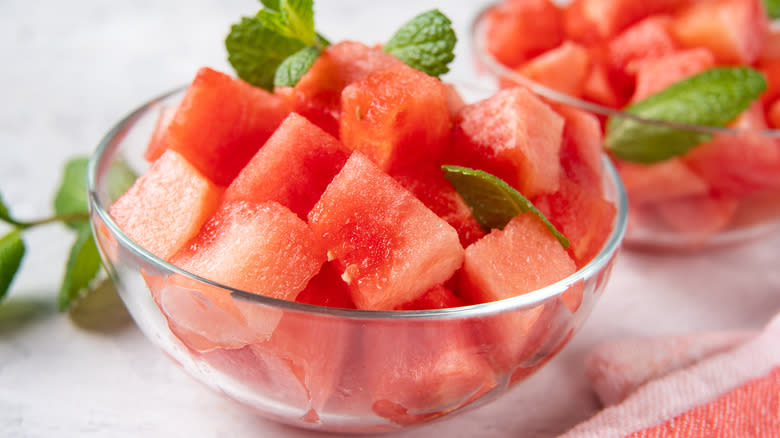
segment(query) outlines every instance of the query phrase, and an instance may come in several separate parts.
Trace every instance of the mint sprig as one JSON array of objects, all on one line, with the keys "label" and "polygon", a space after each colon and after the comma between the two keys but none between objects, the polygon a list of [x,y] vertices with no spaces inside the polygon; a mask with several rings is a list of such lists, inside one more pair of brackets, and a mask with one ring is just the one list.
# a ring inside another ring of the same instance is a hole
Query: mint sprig
[{"label": "mint sprig", "polygon": [[[711,69],[673,84],[661,91],[626,108],[626,113],[647,119],[713,127],[723,127],[748,108],[768,86],[766,80],[760,72],[747,67],[723,67]],[[607,122],[605,145],[617,158],[627,161],[650,164],[684,154],[697,145],[711,139],[710,133],[679,129],[669,126],[653,124],[613,115]]]},{"label": "mint sprig", "polygon": [[[11,216],[8,207],[0,200],[0,220],[12,226],[12,230],[0,239],[0,300],[4,297],[20,267],[25,251],[23,232],[28,229],[54,223],[62,223],[76,233],[76,240],[71,249],[57,300],[60,310],[67,310],[79,298],[89,291],[90,287],[100,270],[101,260],[90,229],[87,199],[86,180],[87,158],[81,157],[69,160],[65,166],[63,178],[54,200],[55,215],[47,218],[31,221],[22,221]],[[112,165],[107,184],[107,190],[111,196],[117,196],[127,190],[135,180],[136,174],[120,160]]]},{"label": "mint sprig", "polygon": [[454,58],[454,49],[457,39],[450,20],[438,10],[431,10],[417,16],[406,23],[394,34],[384,47],[384,51],[393,55],[412,67],[426,73],[431,76],[437,77],[449,71],[448,65]]},{"label": "mint sprig", "polygon": [[264,4],[266,7],[258,12],[257,16],[266,28],[288,38],[296,39],[307,45],[315,45],[315,40],[313,0],[281,0],[272,3],[273,8]]},{"label": "mint sprig", "polygon": [[315,46],[309,46],[300,50],[283,61],[276,70],[274,78],[274,86],[279,87],[293,87],[299,82],[301,78],[311,67],[321,54],[320,49]]},{"label": "mint sprig", "polygon": [[775,19],[780,18],[780,0],[763,0],[764,6],[767,14],[770,19]]},{"label": "mint sprig", "polygon": [[493,229],[503,229],[513,218],[522,213],[531,212],[538,217],[549,231],[561,244],[565,248],[569,247],[569,240],[561,233],[555,227],[528,199],[501,179],[489,173],[479,170],[459,166],[445,165],[442,168],[444,175],[450,182],[471,210],[473,216],[485,231]]}]

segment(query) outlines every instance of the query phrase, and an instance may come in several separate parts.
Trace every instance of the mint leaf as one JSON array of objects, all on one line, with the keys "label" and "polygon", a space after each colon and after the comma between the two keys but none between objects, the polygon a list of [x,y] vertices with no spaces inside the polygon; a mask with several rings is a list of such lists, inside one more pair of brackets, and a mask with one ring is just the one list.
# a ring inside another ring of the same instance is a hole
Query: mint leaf
[{"label": "mint leaf", "polygon": [[10,216],[9,210],[5,204],[1,195],[0,196],[0,220],[9,224],[20,227],[25,225],[24,224],[16,220]]},{"label": "mint leaf", "polygon": [[402,26],[391,38],[384,47],[384,51],[393,55],[412,67],[433,76],[437,77],[449,71],[448,65],[454,58],[454,49],[457,39],[450,20],[438,10],[432,10],[417,16]]},{"label": "mint leaf", "polygon": [[0,238],[0,300],[2,300],[6,294],[15,275],[18,270],[25,252],[25,247],[21,237],[21,231],[16,229]]},{"label": "mint leaf", "polygon": [[[88,215],[86,180],[86,174],[88,159],[84,157],[80,157],[69,160],[66,164],[63,179],[57,192],[54,202],[55,213],[59,216],[78,214]],[[70,221],[66,223],[69,227],[73,228],[77,226],[77,222]]]},{"label": "mint leaf", "polygon": [[229,61],[240,78],[251,84],[269,91],[273,90],[275,72],[281,63],[288,57],[307,46],[299,40],[283,36],[265,27],[258,17],[243,17],[241,22],[233,25],[225,41]]},{"label": "mint leaf", "polygon": [[58,306],[61,311],[67,310],[72,304],[76,300],[88,289],[90,284],[99,271],[101,264],[101,260],[93,238],[91,230],[88,224],[83,222],[77,226],[77,238],[71,249],[65,271],[65,273],[58,297]]},{"label": "mint leaf", "polygon": [[275,73],[274,82],[274,87],[293,87],[299,82],[301,78],[310,68],[315,61],[319,58],[321,52],[316,46],[309,46],[297,52],[283,61]]},{"label": "mint leaf", "polygon": [[263,5],[263,6],[269,9],[278,10],[280,9],[280,0],[260,0]]},{"label": "mint leaf", "polygon": [[257,16],[266,28],[286,37],[299,40],[306,45],[311,45],[315,44],[314,16],[313,7],[313,0],[280,0],[274,4],[275,8],[267,8],[260,10]]},{"label": "mint leaf", "polygon": [[770,19],[775,19],[780,18],[780,0],[764,0],[764,4],[767,14]]},{"label": "mint leaf", "polygon": [[[733,120],[749,106],[767,87],[766,79],[760,72],[746,67],[724,67],[711,69],[676,83],[661,91],[626,108],[627,113],[647,119],[669,121],[685,124],[720,127]],[[653,163],[683,154],[695,146],[710,139],[711,134],[671,128],[614,116],[607,121],[605,145],[616,157],[628,161],[643,163]]]},{"label": "mint leaf", "polygon": [[484,230],[488,231],[495,228],[503,229],[509,221],[518,215],[529,211],[536,215],[550,232],[561,244],[565,248],[569,247],[569,240],[561,233],[547,219],[528,199],[501,179],[484,171],[457,166],[445,165],[441,167],[444,174],[472,211],[473,216]]}]

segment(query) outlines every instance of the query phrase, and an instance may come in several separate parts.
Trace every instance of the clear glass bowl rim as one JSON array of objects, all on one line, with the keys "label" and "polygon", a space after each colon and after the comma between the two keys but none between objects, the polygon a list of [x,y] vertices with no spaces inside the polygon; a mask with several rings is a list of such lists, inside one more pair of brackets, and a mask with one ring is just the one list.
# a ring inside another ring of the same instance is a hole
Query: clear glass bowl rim
[{"label": "clear glass bowl rim", "polygon": [[[599,274],[609,263],[620,247],[627,228],[628,202],[624,188],[615,168],[606,155],[602,155],[604,170],[614,185],[616,213],[611,233],[601,250],[590,262],[571,275],[557,282],[531,292],[505,299],[486,303],[443,309],[396,311],[380,311],[333,308],[277,299],[254,294],[224,285],[183,270],[155,256],[127,236],[114,221],[98,196],[98,173],[104,160],[114,157],[110,147],[142,116],[160,102],[171,98],[185,90],[187,86],[182,86],[165,93],[145,103],[127,115],[109,130],[101,140],[96,150],[90,157],[87,170],[87,186],[90,215],[97,215],[108,228],[118,243],[144,261],[169,274],[177,274],[230,292],[233,296],[274,308],[292,311],[317,314],[352,319],[391,320],[430,320],[478,317],[508,311],[535,307],[546,300],[561,294],[573,284]],[[95,220],[91,219],[93,234],[97,235]]]},{"label": "clear glass bowl rim", "polygon": [[[731,128],[689,124],[671,121],[645,118],[628,113],[622,110],[612,108],[563,93],[543,85],[526,77],[501,63],[488,52],[485,47],[486,16],[491,9],[503,2],[497,1],[486,6],[479,11],[471,23],[471,37],[470,41],[472,52],[478,61],[486,66],[497,78],[504,77],[531,90],[535,93],[551,100],[605,116],[623,118],[642,123],[681,130],[698,132],[708,134],[721,134],[738,135],[749,131]],[[774,138],[780,138],[780,129],[762,129],[748,132]]]}]

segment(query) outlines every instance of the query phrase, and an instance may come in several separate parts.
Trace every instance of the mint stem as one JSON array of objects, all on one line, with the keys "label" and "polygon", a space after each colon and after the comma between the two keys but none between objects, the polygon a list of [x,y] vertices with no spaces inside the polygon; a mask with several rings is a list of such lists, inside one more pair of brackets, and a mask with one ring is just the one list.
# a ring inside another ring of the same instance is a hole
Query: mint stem
[{"label": "mint stem", "polygon": [[89,221],[89,215],[85,213],[68,213],[70,214],[55,215],[47,218],[26,222],[22,222],[14,220],[9,221],[10,224],[22,230],[42,225],[58,222],[68,222]]}]

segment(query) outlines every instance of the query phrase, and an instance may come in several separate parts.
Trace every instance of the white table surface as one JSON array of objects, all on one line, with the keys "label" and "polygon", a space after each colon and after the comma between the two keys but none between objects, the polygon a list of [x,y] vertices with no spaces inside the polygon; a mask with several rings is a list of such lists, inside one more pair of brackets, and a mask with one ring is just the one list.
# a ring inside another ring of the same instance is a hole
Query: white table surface
[{"label": "white table surface", "polygon": [[[61,177],[61,163],[70,156],[91,153],[102,135],[131,108],[171,87],[188,82],[198,67],[205,65],[228,71],[223,41],[230,24],[241,15],[251,15],[260,7],[256,0],[205,1],[197,0],[111,2],[92,0],[45,2],[38,0],[4,0],[0,2],[0,192],[18,217],[35,218],[50,214],[54,188]],[[0,435],[13,437],[90,436],[276,436],[299,437],[316,435],[269,422],[195,383],[144,338],[108,290],[104,301],[90,303],[106,310],[70,316],[56,311],[55,299],[72,236],[59,226],[52,226],[27,233],[28,252],[21,271],[0,309]],[[583,376],[582,363],[591,346],[619,336],[670,334],[702,330],[761,327],[780,307],[780,273],[777,262],[780,233],[748,245],[692,255],[667,255],[623,251],[604,297],[581,332],[548,366],[496,402],[451,419],[395,435],[406,437],[446,436],[451,437],[551,437],[594,415],[599,407]],[[396,0],[392,1],[320,0],[317,5],[317,28],[333,41],[348,38],[374,42],[386,40],[397,26],[418,12],[436,6],[452,18],[461,39],[453,76],[471,76],[468,52],[469,20],[485,3],[474,1]]]}]

